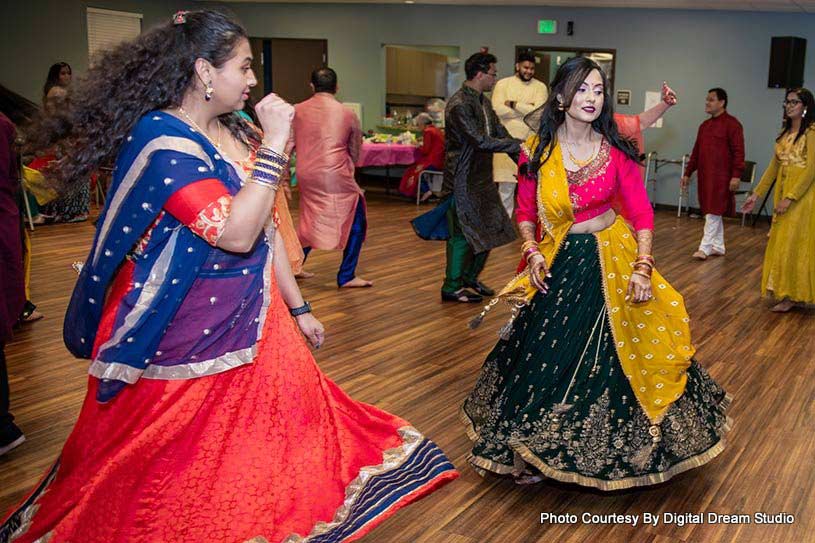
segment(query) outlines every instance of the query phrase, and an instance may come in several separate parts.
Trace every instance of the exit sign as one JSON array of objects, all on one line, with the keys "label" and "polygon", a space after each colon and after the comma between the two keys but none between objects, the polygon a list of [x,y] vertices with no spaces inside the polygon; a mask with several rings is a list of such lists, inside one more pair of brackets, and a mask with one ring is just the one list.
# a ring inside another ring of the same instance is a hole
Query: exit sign
[{"label": "exit sign", "polygon": [[538,34],[557,34],[557,20],[538,20]]}]

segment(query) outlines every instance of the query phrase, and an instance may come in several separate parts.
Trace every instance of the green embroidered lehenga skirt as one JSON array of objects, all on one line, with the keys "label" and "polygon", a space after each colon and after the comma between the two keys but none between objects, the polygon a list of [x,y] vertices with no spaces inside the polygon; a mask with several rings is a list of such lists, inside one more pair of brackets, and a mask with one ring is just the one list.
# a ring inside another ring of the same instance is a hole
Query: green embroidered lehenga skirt
[{"label": "green embroidered lehenga skirt", "polygon": [[614,490],[659,483],[674,475],[706,463],[722,452],[730,421],[725,414],[730,398],[696,361],[688,368],[686,392],[672,405],[658,427],[653,427],[637,401],[619,362],[606,312],[596,238],[593,234],[569,234],[551,270],[547,295],[538,294],[519,314],[507,339],[500,340],[487,358],[477,383],[460,411],[474,445],[469,460],[477,470],[503,474],[537,473],[554,479],[607,490]]}]

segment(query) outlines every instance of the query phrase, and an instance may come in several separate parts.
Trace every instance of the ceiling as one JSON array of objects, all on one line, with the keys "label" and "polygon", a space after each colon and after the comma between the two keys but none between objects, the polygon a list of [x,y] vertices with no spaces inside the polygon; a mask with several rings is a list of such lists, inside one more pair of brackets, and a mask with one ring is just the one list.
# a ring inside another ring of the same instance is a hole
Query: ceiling
[{"label": "ceiling", "polygon": [[[401,4],[405,3],[461,5],[511,5],[580,7],[631,8],[664,9],[727,10],[750,11],[771,11],[782,12],[815,13],[815,0],[508,0],[504,1],[486,0],[413,0],[413,2],[402,0],[305,0],[310,3],[355,3],[378,4]],[[283,3],[303,3],[302,0],[220,0],[230,2]]]}]

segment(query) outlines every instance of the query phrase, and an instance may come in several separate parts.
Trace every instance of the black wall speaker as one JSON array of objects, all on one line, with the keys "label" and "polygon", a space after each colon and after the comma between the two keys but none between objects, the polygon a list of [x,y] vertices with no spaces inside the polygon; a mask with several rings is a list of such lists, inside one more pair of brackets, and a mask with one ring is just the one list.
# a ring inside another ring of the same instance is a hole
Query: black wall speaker
[{"label": "black wall speaker", "polygon": [[806,47],[806,39],[795,37],[771,37],[771,46],[768,83],[769,88],[790,88],[803,86],[804,78],[803,79]]}]

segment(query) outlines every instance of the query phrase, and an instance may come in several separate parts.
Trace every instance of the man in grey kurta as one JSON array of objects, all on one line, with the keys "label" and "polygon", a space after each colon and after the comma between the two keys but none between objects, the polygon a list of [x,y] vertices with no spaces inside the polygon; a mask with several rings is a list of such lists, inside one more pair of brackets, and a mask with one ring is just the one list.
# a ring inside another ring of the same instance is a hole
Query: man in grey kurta
[{"label": "man in grey kurta", "polygon": [[497,117],[489,100],[482,94],[494,88],[497,79],[496,58],[489,53],[476,53],[465,62],[465,70],[467,79],[460,90],[449,99],[445,112],[446,152],[442,197],[449,197],[453,199],[447,213],[448,228],[446,277],[442,289],[442,299],[446,301],[469,302],[480,302],[483,296],[490,296],[495,293],[478,280],[478,276],[483,269],[490,250],[513,241],[516,237],[516,232],[502,205],[497,187],[493,180],[493,153],[507,153],[517,161],[521,141],[510,136]]}]

